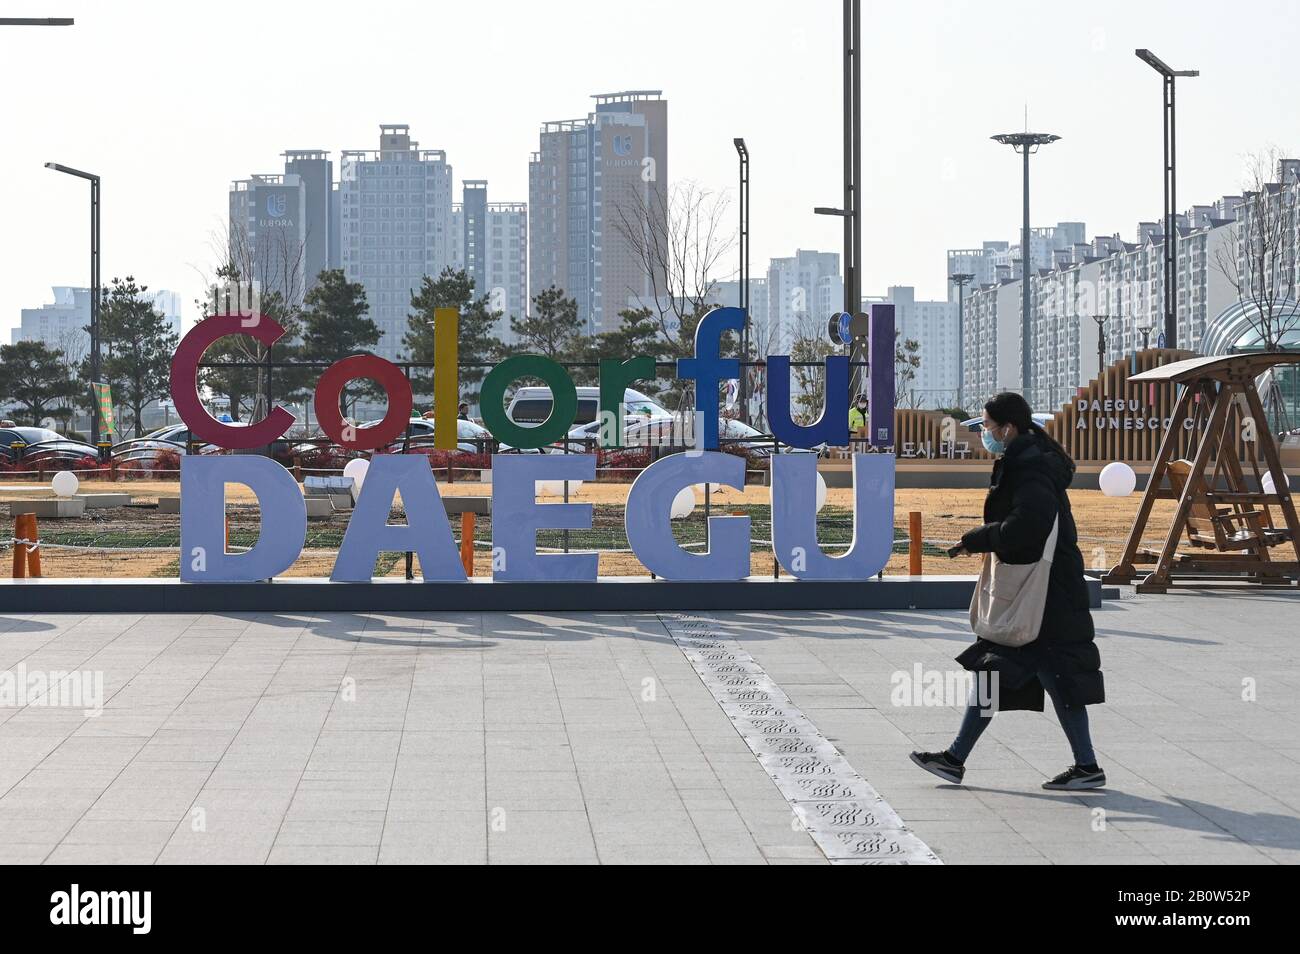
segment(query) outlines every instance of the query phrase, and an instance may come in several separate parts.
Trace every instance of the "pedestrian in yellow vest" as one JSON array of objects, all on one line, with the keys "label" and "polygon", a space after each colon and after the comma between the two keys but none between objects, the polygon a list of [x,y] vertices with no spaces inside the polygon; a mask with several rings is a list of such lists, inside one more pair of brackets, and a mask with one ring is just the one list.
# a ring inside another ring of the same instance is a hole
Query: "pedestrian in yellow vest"
[{"label": "pedestrian in yellow vest", "polygon": [[849,412],[849,427],[851,432],[855,432],[867,426],[867,418],[868,402],[866,394],[859,394]]}]

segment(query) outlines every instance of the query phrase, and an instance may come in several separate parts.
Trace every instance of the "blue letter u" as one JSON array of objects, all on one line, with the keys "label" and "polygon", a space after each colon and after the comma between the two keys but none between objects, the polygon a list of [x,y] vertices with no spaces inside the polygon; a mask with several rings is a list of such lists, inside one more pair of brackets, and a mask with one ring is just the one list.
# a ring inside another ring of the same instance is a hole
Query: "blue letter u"
[{"label": "blue letter u", "polygon": [[790,358],[786,355],[774,355],[767,358],[768,418],[772,434],[780,441],[794,447],[811,448],[823,443],[835,446],[846,446],[849,441],[849,359],[845,356],[830,356],[825,359],[825,396],[821,416],[811,425],[797,425],[791,420],[790,403]]}]

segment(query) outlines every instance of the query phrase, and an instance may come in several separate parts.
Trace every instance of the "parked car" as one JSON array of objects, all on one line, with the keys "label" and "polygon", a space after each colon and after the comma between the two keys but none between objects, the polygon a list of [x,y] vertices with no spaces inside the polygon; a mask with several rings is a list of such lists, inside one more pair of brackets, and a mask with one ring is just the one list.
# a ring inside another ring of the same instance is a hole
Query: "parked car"
[{"label": "parked car", "polygon": [[[492,435],[487,429],[469,420],[457,419],[458,450],[465,453],[477,453],[491,450]],[[409,425],[412,451],[431,449],[434,441],[434,420],[422,418],[410,418]],[[335,446],[325,438],[298,443],[288,449],[291,456],[300,456],[318,453]],[[377,452],[400,453],[407,437],[403,434]],[[358,424],[358,430],[377,425],[381,422],[376,420]]]},{"label": "parked car", "polygon": [[[0,429],[0,459],[11,464],[23,461],[55,463],[59,461],[78,461],[86,457],[98,460],[98,451],[95,446],[86,442],[65,437],[50,429],[38,427],[15,427]],[[16,449],[15,444],[27,445]]]},{"label": "parked car", "polygon": [[[627,447],[657,447],[673,449],[682,449],[696,445],[692,429],[678,418],[650,420],[627,428],[624,442]],[[718,423],[719,449],[743,453],[759,458],[771,457],[774,446],[773,440],[753,427],[738,420],[720,417]],[[796,448],[781,444],[779,450],[781,454],[798,453],[817,453],[824,448]]]},{"label": "parked car", "polygon": [[[517,389],[506,411],[507,417],[513,422],[524,426],[541,424],[550,416],[553,404],[551,388],[544,386],[527,386]],[[634,389],[629,388],[624,391],[624,416],[636,415],[647,418],[672,418],[671,412],[646,395]],[[597,421],[599,408],[599,386],[582,386],[577,388],[577,409],[572,425],[579,426]]]},{"label": "parked car", "polygon": [[[139,438],[129,439],[113,446],[111,453],[114,461],[120,464],[136,464],[144,466],[156,461],[161,453],[185,455],[190,453],[191,445],[195,454],[208,454],[220,452],[221,448],[202,440],[194,441],[189,426],[183,423],[176,423],[156,429]],[[245,422],[222,421],[228,426],[239,427],[248,426]]]},{"label": "parked car", "polygon": [[[963,421],[959,426],[973,434],[980,435],[983,429],[982,420],[982,416]],[[1044,428],[1053,419],[1054,415],[1047,413],[1034,413],[1032,417],[1035,423]]]}]

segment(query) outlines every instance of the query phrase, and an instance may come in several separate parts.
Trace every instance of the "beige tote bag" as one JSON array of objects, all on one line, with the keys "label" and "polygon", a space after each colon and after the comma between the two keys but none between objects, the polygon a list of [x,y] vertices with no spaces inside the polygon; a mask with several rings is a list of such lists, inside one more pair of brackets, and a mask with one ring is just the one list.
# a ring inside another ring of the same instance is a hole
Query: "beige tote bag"
[{"label": "beige tote bag", "polygon": [[1011,564],[1003,562],[992,552],[986,554],[970,607],[970,622],[975,635],[997,644],[1012,647],[1022,646],[1035,640],[1043,621],[1050,573],[1058,535],[1059,518],[1054,520],[1040,561],[1028,564]]}]

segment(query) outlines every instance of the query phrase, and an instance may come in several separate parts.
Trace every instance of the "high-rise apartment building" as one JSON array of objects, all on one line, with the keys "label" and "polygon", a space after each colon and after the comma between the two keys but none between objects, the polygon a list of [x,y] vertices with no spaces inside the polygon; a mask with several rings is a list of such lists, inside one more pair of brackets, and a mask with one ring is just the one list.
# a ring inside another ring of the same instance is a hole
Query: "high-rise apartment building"
[{"label": "high-rise apartment building", "polygon": [[[923,408],[953,407],[956,403],[958,388],[958,364],[957,303],[947,301],[917,301],[913,286],[890,286],[885,297],[874,299],[895,305],[895,328],[900,341],[915,340],[919,346],[915,354],[921,361],[910,380],[899,382],[898,402],[900,406]],[[864,311],[868,300],[864,299]]]},{"label": "high-rise apartment building", "polygon": [[843,309],[843,282],[840,272],[840,254],[810,250],[797,250],[794,256],[770,259],[766,284],[768,308],[767,322],[755,325],[756,343],[764,347],[768,353],[787,353],[795,338],[811,335],[821,338],[827,317]]},{"label": "high-rise apartment building", "polygon": [[239,267],[245,280],[258,281],[263,292],[278,291],[296,305],[314,284],[321,270],[337,266],[337,246],[333,211],[334,201],[333,166],[328,153],[320,150],[290,150],[283,153],[284,173],[258,174],[231,183],[229,195],[229,251],[234,264]]},{"label": "high-rise apartment building", "polygon": [[[53,301],[35,308],[21,309],[19,325],[11,330],[11,343],[27,340],[41,340],[49,347],[61,350],[74,362],[88,355],[90,350],[90,289],[85,287],[55,286],[53,290]],[[173,332],[179,336],[183,333],[181,294],[166,290],[150,291],[143,296],[168,320]]]},{"label": "high-rise apartment building", "polygon": [[239,269],[241,280],[258,284],[260,294],[279,293],[290,305],[301,305],[308,275],[305,257],[307,237],[306,212],[308,204],[306,184],[300,175],[289,173],[256,175],[232,183],[229,192],[229,225],[228,252],[231,264]]},{"label": "high-rise apartment building", "polygon": [[[996,281],[968,288],[965,301],[964,388],[968,404],[976,406],[1000,390],[1021,390],[1036,408],[1052,411],[1105,368],[1131,351],[1158,346],[1163,326],[1164,291],[1164,237],[1159,223],[1139,222],[1133,243],[1114,235],[1052,248],[1052,264],[1036,268],[1031,277],[1031,381],[1021,381],[1021,284],[1018,271],[1003,270]],[[1229,196],[1211,206],[1195,206],[1177,219],[1178,336],[1179,347],[1202,351],[1209,327],[1236,302],[1236,295],[1218,263],[1238,232],[1232,220],[1241,198]]]},{"label": "high-rise apartment building", "polygon": [[409,125],[381,125],[379,149],[343,151],[339,187],[339,232],[340,264],[349,280],[364,284],[372,318],[380,328],[382,338],[375,352],[390,359],[401,357],[412,295],[417,292],[425,275],[435,277],[452,262],[452,169],[443,150],[421,150],[411,138]]},{"label": "high-rise apartment building", "polygon": [[617,328],[620,312],[636,301],[647,301],[663,291],[663,263],[643,253],[647,247],[661,246],[667,225],[667,103],[658,90],[635,90],[595,95],[595,107],[586,118],[543,123],[538,148],[529,162],[529,286],[534,294],[554,285],[578,301],[580,319],[589,334]]},{"label": "high-rise apartment building", "polygon": [[463,184],[463,201],[452,206],[452,267],[465,269],[474,281],[476,296],[486,295],[493,310],[503,312],[495,332],[496,336],[507,343],[514,342],[509,319],[525,317],[528,310],[528,206],[521,202],[488,202],[486,180],[465,180]]},{"label": "high-rise apartment building", "polygon": [[334,193],[334,180],[333,165],[328,152],[317,150],[288,150],[283,155],[286,175],[298,175],[306,191],[303,198],[302,218],[304,226],[304,244],[303,255],[305,287],[308,291],[313,287],[321,271],[337,266],[336,254],[331,255],[331,235],[333,231],[332,212]]}]

